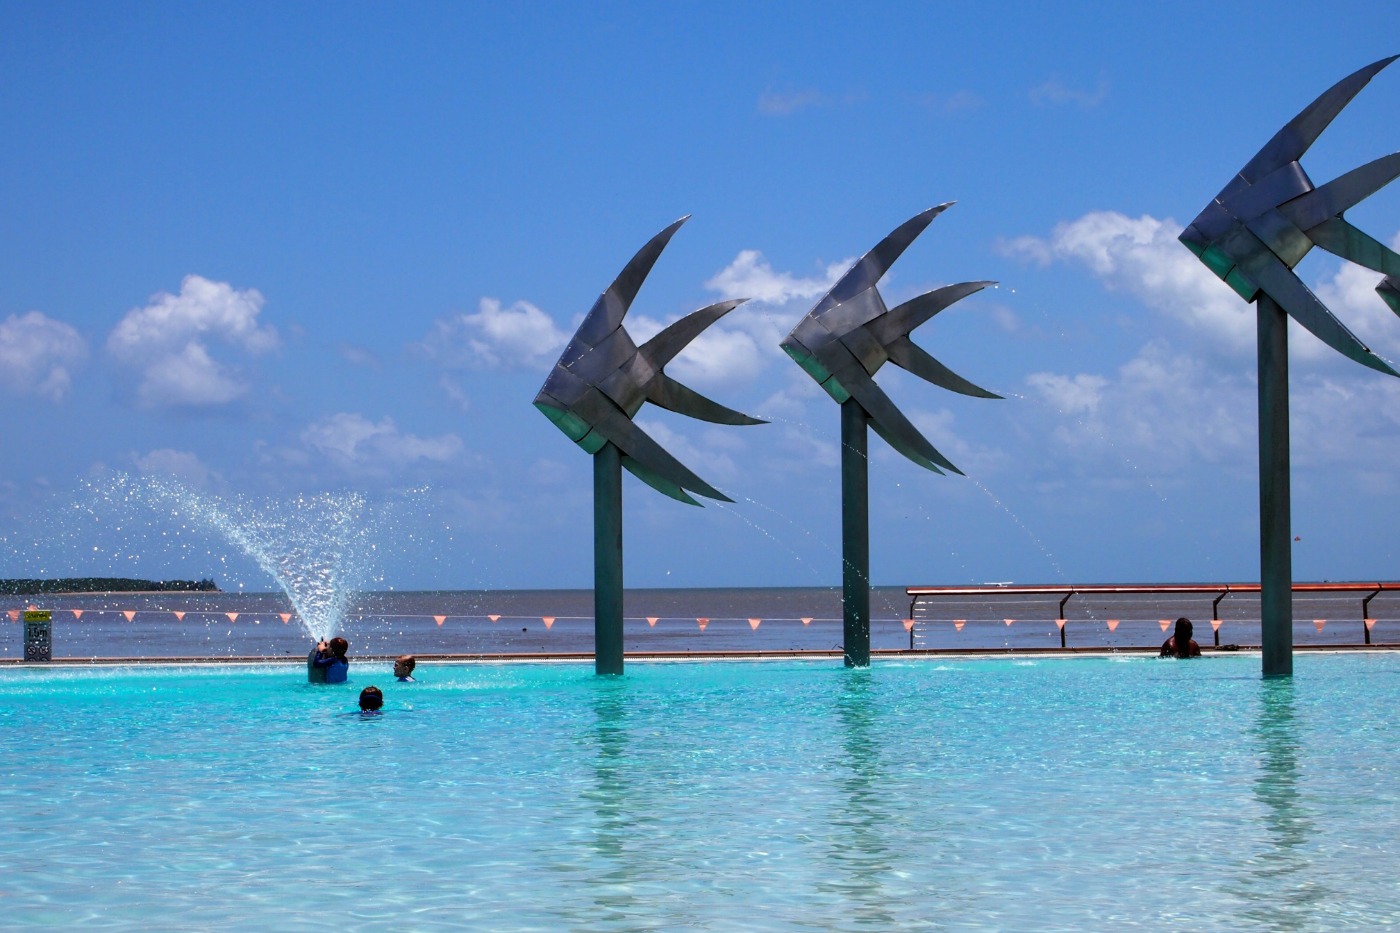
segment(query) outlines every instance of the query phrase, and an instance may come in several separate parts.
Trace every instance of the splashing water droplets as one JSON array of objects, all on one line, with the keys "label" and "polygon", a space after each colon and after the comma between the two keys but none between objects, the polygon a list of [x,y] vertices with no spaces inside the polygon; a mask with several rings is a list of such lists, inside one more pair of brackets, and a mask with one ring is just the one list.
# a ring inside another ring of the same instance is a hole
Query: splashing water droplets
[{"label": "splashing water droplets", "polygon": [[121,476],[94,491],[110,500],[140,505],[165,513],[181,531],[196,527],[217,533],[255,561],[281,587],[308,633],[317,641],[328,638],[340,631],[352,599],[371,577],[370,557],[376,552],[371,540],[381,517],[360,493],[299,495],[290,500],[258,502],[242,497],[225,498],[193,490],[171,479]]}]

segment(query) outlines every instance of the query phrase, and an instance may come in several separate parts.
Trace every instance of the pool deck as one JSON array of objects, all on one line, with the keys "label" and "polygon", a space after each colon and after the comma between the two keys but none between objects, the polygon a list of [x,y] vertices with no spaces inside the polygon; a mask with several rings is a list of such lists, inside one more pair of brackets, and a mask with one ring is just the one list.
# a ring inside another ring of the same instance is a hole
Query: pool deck
[{"label": "pool deck", "polygon": [[[872,659],[895,660],[972,657],[1156,657],[1160,647],[1107,648],[1087,647],[928,649],[876,649],[871,651]],[[0,667],[216,664],[283,664],[305,666],[306,658],[294,656],[229,656],[127,657],[118,656],[53,658],[49,661],[27,661],[22,658],[0,658]],[[833,649],[797,650],[668,651],[632,652],[626,655],[627,660],[638,663],[657,662],[736,660],[841,660],[843,651]],[[534,663],[586,662],[594,659],[593,652],[416,654],[419,663]],[[1294,653],[1382,653],[1400,650],[1400,645],[1294,645]],[[1203,657],[1259,653],[1260,647],[1254,644],[1228,648],[1203,647]],[[392,663],[398,655],[356,655],[351,663]]]}]

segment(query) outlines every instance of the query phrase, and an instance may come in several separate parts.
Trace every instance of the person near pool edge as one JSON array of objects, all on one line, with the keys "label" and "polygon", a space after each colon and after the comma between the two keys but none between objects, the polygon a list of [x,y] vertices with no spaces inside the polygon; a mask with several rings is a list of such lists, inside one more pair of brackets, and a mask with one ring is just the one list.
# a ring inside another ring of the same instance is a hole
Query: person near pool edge
[{"label": "person near pool edge", "polygon": [[416,665],[416,659],[411,655],[406,654],[400,656],[394,661],[393,670],[394,675],[399,682],[415,682],[415,678],[412,675]]},{"label": "person near pool edge", "polygon": [[1201,651],[1197,642],[1192,638],[1193,626],[1189,619],[1183,617],[1176,620],[1174,634],[1163,643],[1159,657],[1191,658],[1201,656]]},{"label": "person near pool edge", "polygon": [[338,636],[327,641],[320,642],[308,657],[308,681],[315,683],[345,683],[348,677],[348,642],[342,637]]}]

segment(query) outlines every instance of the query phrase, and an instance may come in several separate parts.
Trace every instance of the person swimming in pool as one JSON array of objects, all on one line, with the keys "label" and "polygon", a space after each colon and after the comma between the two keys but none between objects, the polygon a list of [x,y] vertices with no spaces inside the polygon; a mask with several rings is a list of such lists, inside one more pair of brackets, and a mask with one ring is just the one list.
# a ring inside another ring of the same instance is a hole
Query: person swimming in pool
[{"label": "person swimming in pool", "polygon": [[338,636],[329,640],[320,642],[308,657],[308,681],[315,683],[344,683],[348,678],[348,641]]},{"label": "person swimming in pool", "polygon": [[361,715],[376,715],[381,713],[383,704],[383,694],[379,688],[371,685],[363,689],[359,697],[359,706]]},{"label": "person swimming in pool", "polygon": [[411,655],[405,654],[396,659],[393,666],[393,673],[399,682],[416,682],[412,675],[416,665],[416,659]]},{"label": "person swimming in pool", "polygon": [[1193,626],[1189,619],[1183,617],[1176,620],[1174,634],[1163,643],[1158,657],[1171,657],[1180,658],[1201,657],[1201,651],[1197,642],[1192,638]]}]

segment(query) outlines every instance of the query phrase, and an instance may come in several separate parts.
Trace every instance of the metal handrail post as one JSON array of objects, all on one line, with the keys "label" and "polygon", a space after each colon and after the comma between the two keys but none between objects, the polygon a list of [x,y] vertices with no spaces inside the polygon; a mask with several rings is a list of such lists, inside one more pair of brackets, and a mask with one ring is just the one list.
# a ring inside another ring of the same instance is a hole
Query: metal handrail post
[{"label": "metal handrail post", "polygon": [[1067,618],[1065,614],[1065,607],[1068,601],[1076,594],[1072,588],[1061,600],[1059,604],[1059,613],[1057,618],[1065,622],[1059,626],[1060,636],[1061,648],[1067,647],[1066,640],[1066,636]]},{"label": "metal handrail post", "polygon": [[1230,593],[1228,585],[1214,600],[1212,606],[1212,620],[1214,646],[1219,648],[1220,644],[1219,629],[1221,624],[1218,607],[1220,602]]},{"label": "metal handrail post", "polygon": [[1381,592],[1383,588],[1377,584],[1377,588],[1362,600],[1362,619],[1364,634],[1364,644],[1369,645],[1371,644],[1370,628],[1366,623],[1369,618],[1369,604],[1372,599]]}]

